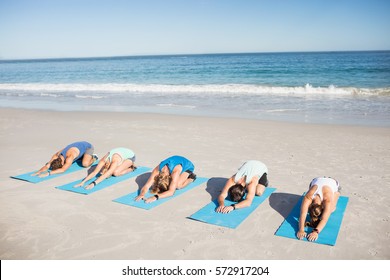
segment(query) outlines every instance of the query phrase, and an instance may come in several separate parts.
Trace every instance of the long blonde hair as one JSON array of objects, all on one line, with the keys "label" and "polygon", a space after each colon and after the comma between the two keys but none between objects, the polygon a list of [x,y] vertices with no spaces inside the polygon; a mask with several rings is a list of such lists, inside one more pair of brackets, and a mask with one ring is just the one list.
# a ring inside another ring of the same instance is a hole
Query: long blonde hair
[{"label": "long blonde hair", "polygon": [[158,194],[167,191],[171,182],[172,178],[171,178],[170,174],[166,174],[161,172],[159,172],[159,174],[154,177],[154,181],[153,185],[151,189],[151,193],[154,194]]}]

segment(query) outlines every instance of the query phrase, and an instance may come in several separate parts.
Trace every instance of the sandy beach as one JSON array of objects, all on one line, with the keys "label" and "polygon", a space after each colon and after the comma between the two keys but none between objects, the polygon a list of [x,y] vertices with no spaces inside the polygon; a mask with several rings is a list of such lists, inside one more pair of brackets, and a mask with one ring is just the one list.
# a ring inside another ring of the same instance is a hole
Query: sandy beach
[{"label": "sandy beach", "polygon": [[[390,193],[390,128],[355,126],[303,124],[254,120],[130,113],[100,112],[57,112],[0,108],[0,146],[3,160],[0,164],[0,260],[24,260],[37,259],[50,260],[109,259],[116,260],[129,259],[186,260],[191,259],[294,260],[298,259],[351,260],[390,260]],[[86,196],[59,190],[54,187],[85,177],[87,169],[37,184],[16,180],[9,177],[38,169],[58,150],[70,143],[79,140],[90,141],[95,147],[95,152],[101,157],[113,147],[128,147],[135,151],[138,165],[154,167],[163,159],[176,154],[185,156],[195,162],[195,172],[198,176],[210,178],[208,182],[150,211],[139,209],[116,203],[111,200],[137,190],[146,181],[148,173]],[[342,194],[350,199],[335,247],[321,245],[275,236],[275,232],[295,205],[313,177],[326,175],[336,178],[343,187]],[[268,167],[271,186],[277,188],[276,192],[253,212],[236,230],[203,223],[186,218],[217,197],[227,178],[233,174],[242,163],[250,159],[262,160]]]}]

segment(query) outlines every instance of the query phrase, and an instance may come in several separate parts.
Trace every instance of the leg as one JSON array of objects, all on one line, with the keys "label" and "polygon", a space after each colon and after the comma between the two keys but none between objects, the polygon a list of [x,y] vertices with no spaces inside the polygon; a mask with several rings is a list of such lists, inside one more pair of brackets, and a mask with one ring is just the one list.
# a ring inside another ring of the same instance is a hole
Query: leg
[{"label": "leg", "polygon": [[268,186],[268,182],[267,173],[264,173],[258,181],[258,183],[256,187],[256,192],[254,193],[258,196],[261,196],[264,192],[266,187]]},{"label": "leg", "polygon": [[93,164],[95,160],[92,155],[86,154],[85,153],[82,159],[82,166],[85,167],[89,167]]},{"label": "leg", "polygon": [[194,179],[188,177],[191,175],[187,172],[184,172],[180,175],[179,179],[177,189],[181,189],[185,187],[190,183],[194,181]]},{"label": "leg", "polygon": [[93,156],[94,149],[93,145],[91,148],[87,149],[82,158],[82,166],[84,167],[88,167],[92,165],[94,163],[95,159]]},{"label": "leg", "polygon": [[256,187],[256,193],[255,191],[256,196],[260,196],[264,193],[265,189],[265,186],[261,184],[258,184]]},{"label": "leg", "polygon": [[332,214],[336,209],[337,203],[340,196],[340,192],[335,192],[334,195],[332,203]]},{"label": "leg", "polygon": [[127,159],[123,161],[123,163],[116,168],[113,173],[113,176],[120,176],[128,173],[134,170],[133,160]]}]

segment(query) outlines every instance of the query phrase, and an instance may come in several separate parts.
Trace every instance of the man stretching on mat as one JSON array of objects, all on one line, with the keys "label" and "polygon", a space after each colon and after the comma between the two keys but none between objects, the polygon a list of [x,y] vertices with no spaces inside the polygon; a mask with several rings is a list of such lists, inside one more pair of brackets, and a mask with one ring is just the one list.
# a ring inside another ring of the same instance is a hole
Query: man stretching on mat
[{"label": "man stretching on mat", "polygon": [[[302,201],[299,222],[299,229],[297,233],[298,240],[306,237],[306,233],[304,230],[305,226],[313,227],[313,231],[307,235],[308,241],[313,241],[317,240],[320,233],[325,226],[331,213],[335,211],[340,194],[341,188],[336,180],[328,177],[317,177],[312,180],[309,186],[309,189]],[[310,222],[306,222],[307,213],[309,213],[311,219]]]},{"label": "man stretching on mat", "polygon": [[53,155],[49,161],[38,171],[31,176],[45,177],[54,174],[59,174],[64,172],[76,161],[82,158],[82,162],[81,163],[83,167],[90,167],[97,158],[97,156],[93,155],[94,147],[89,142],[81,141],[70,144]]},{"label": "man stretching on mat", "polygon": [[[247,207],[251,205],[255,195],[260,196],[263,194],[265,189],[268,185],[268,181],[267,176],[268,170],[265,164],[256,160],[251,160],[244,163],[239,169],[235,175],[228,179],[221,193],[218,198],[218,207],[216,208],[216,212],[221,213],[228,213],[234,210]],[[238,203],[225,206],[224,204],[225,198],[228,196],[233,201]],[[247,191],[245,199],[244,196]]]}]

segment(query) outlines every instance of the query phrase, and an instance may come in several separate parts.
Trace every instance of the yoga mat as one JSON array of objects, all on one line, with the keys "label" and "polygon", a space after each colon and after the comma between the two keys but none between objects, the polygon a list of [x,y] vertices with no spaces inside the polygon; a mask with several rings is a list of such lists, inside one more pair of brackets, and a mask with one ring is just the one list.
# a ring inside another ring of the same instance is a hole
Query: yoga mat
[{"label": "yoga mat", "polygon": [[[166,198],[161,198],[151,203],[145,203],[144,200],[137,201],[133,200],[138,196],[139,192],[138,190],[134,192],[113,200],[115,202],[144,209],[149,210],[176,197],[208,181],[208,178],[198,177],[195,181],[191,183],[187,186],[185,188],[181,189],[175,191],[174,195]],[[146,200],[149,196],[150,197],[154,195],[149,192],[145,195]]]},{"label": "yoga mat", "polygon": [[[346,208],[349,198],[344,196],[340,196],[337,204],[336,209],[330,216],[326,225],[322,231],[321,231],[317,240],[312,242],[321,244],[334,246],[335,245],[342,221]],[[299,240],[296,236],[299,228],[298,220],[299,220],[301,204],[303,199],[303,195],[288,216],[276,232],[275,235],[294,239]],[[305,227],[305,232],[309,233],[313,230],[308,227]],[[302,241],[310,242],[305,237]]]},{"label": "yoga mat", "polygon": [[[214,212],[217,207],[218,205],[217,199],[211,202],[188,218],[211,224],[231,228],[237,228],[254,210],[274,192],[276,188],[267,187],[263,195],[259,196],[255,196],[252,202],[251,206],[244,208],[235,210],[231,212],[226,214]],[[225,198],[225,206],[235,203]]]},{"label": "yoga mat", "polygon": [[38,170],[15,176],[11,176],[11,178],[12,178],[29,182],[33,183],[37,183],[45,181],[59,177],[70,173],[84,169],[86,168],[82,166],[81,161],[76,161],[63,173],[50,175],[50,176],[43,177],[41,178],[37,176],[31,176],[31,174],[33,174],[38,171]]},{"label": "yoga mat", "polygon": [[85,183],[83,187],[81,187],[75,188],[74,186],[82,181],[82,179],[57,187],[55,188],[62,190],[70,191],[73,192],[87,195],[108,187],[125,180],[139,175],[148,171],[152,168],[139,166],[136,170],[128,173],[124,175],[115,177],[113,176],[109,178],[106,179],[91,189],[88,190],[84,188],[89,185],[92,182],[98,178],[96,177],[92,179],[91,179]]}]

